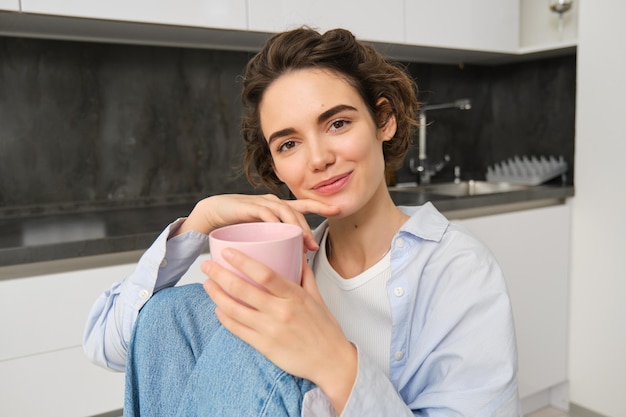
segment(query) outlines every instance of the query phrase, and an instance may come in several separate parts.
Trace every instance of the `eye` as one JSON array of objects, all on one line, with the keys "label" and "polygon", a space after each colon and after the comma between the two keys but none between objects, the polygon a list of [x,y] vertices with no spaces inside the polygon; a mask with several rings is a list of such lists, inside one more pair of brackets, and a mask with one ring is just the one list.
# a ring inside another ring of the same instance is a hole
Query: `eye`
[{"label": "eye", "polygon": [[278,153],[288,151],[296,146],[296,142],[293,140],[289,140],[282,142],[277,148]]},{"label": "eye", "polygon": [[329,130],[334,131],[340,130],[341,129],[345,127],[350,123],[348,120],[344,119],[338,119],[331,122]]}]

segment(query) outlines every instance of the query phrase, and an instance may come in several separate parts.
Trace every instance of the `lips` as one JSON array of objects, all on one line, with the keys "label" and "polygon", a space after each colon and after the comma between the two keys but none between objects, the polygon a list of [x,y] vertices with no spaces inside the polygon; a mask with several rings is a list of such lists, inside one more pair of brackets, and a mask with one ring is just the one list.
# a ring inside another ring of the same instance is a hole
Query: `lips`
[{"label": "lips", "polygon": [[333,194],[341,190],[348,182],[351,176],[351,173],[352,172],[336,176],[320,182],[313,187],[313,190],[320,194],[327,195]]}]

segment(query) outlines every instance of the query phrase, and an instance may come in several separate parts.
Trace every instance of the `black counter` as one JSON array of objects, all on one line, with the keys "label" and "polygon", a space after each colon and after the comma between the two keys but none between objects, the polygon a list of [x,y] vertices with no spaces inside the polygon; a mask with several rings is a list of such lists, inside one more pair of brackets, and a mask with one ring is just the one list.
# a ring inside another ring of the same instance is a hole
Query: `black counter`
[{"label": "black counter", "polygon": [[[180,217],[186,216],[193,208],[193,204],[176,204],[176,205],[136,208],[113,208],[101,211],[34,216],[0,219],[0,267],[97,255],[120,253],[145,249],[150,245],[167,224]],[[397,205],[421,205],[430,200],[441,212],[485,208],[545,200],[563,200],[574,195],[574,186],[536,186],[525,190],[473,196],[453,197],[424,193],[414,193],[402,191],[392,191],[392,197]],[[312,215],[309,219],[312,224],[318,223],[320,219]]]}]

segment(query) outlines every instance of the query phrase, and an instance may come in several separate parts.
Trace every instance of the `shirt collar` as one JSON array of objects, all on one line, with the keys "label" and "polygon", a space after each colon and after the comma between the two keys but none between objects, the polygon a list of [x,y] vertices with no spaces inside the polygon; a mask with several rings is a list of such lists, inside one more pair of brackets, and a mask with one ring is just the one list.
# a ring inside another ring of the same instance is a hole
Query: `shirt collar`
[{"label": "shirt collar", "polygon": [[[399,233],[407,233],[421,239],[439,242],[441,240],[449,224],[449,220],[444,216],[433,206],[431,202],[428,202],[420,206],[397,206],[401,211],[410,216],[409,220],[400,228]],[[320,244],[328,225],[328,221],[324,220],[312,233],[317,243]],[[316,253],[316,252],[308,251],[307,256],[307,261],[310,265]]]},{"label": "shirt collar", "polygon": [[441,240],[450,223],[448,219],[444,216],[433,206],[430,201],[420,206],[399,206],[400,210],[412,217],[400,228],[400,233],[405,232],[425,240],[435,241],[437,242]]}]

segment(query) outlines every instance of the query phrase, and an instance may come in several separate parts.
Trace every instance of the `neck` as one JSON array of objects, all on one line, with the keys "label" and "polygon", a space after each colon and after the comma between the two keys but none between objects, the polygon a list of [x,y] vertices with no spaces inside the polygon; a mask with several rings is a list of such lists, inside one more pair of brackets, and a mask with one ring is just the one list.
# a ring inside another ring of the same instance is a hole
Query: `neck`
[{"label": "neck", "polygon": [[376,198],[377,204],[345,218],[337,219],[329,219],[329,230],[327,238],[327,256],[334,269],[344,278],[351,278],[358,275],[378,262],[389,250],[393,237],[408,217],[396,207],[385,188],[385,195]]}]

